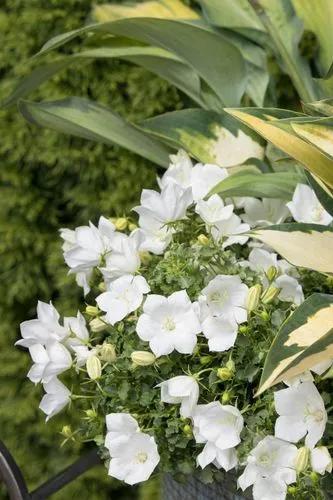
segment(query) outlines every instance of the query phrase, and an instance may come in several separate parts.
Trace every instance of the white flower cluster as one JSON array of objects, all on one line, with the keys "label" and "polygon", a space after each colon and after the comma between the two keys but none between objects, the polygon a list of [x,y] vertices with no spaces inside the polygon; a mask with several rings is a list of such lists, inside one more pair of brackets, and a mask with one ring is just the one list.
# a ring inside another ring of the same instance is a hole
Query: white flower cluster
[{"label": "white flower cluster", "polygon": [[[290,203],[269,199],[241,198],[224,201],[216,194],[206,198],[214,187],[228,176],[227,170],[216,165],[194,164],[183,150],[171,157],[170,167],[159,181],[161,191],[143,190],[140,205],[133,209],[139,216],[139,227],[128,235],[118,231],[110,220],[101,217],[98,224],[62,230],[64,259],[86,295],[90,290],[89,283],[96,268],[102,273],[106,289],[95,299],[101,315],[90,327],[93,332],[110,325],[114,325],[142,307],[136,326],[137,337],[149,344],[154,359],[171,353],[192,354],[197,344],[197,335],[204,334],[211,352],[223,352],[233,347],[236,341],[239,325],[247,321],[248,314],[246,306],[249,290],[239,276],[217,274],[202,290],[195,302],[191,302],[186,290],[176,291],[167,297],[150,293],[150,286],[144,277],[138,274],[142,251],[162,255],[174,236],[174,223],[185,218],[190,207],[199,215],[212,238],[224,248],[236,243],[243,245],[248,241],[250,228],[282,222],[292,216],[296,221],[329,224],[333,220],[320,204],[314,192],[307,185],[299,184]],[[274,436],[265,436],[249,454],[244,472],[239,479],[239,486],[244,490],[253,484],[253,495],[256,500],[279,500],[285,498],[288,485],[296,481],[298,451],[295,444],[305,437],[305,445],[310,451],[312,469],[322,474],[331,467],[331,460],[326,448],[316,446],[323,435],[327,419],[324,403],[309,372],[299,379],[287,382],[290,386],[275,393],[275,406],[278,416]],[[27,375],[33,383],[42,382],[46,393],[39,406],[49,419],[70,402],[71,392],[56,378],[74,365],[78,369],[86,364],[88,373],[92,372],[93,361],[99,365],[98,346],[91,346],[87,325],[82,315],[64,318],[62,325],[58,313],[52,305],[38,302],[36,319],[21,324],[22,339],[16,343],[29,349],[34,364]],[[227,471],[238,465],[236,448],[240,443],[244,423],[242,415],[236,407],[215,401],[199,405],[199,376],[178,375],[159,384],[162,403],[180,404],[180,415],[192,421],[194,439],[204,447],[197,457],[197,464],[203,468],[211,463]],[[107,432],[105,445],[111,455],[109,474],[130,484],[147,480],[160,460],[155,438],[140,431],[137,421],[128,413],[113,413],[106,416]],[[263,288],[276,287],[279,300],[298,305],[304,300],[296,269],[263,245],[250,243],[253,247],[247,261],[240,263],[259,274]],[[313,371],[328,369],[324,367],[314,367]]]}]

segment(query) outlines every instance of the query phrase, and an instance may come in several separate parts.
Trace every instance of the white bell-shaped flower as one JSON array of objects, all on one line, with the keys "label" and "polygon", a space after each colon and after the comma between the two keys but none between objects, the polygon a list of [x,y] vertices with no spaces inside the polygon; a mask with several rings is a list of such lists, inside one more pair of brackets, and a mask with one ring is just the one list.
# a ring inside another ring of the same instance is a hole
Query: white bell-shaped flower
[{"label": "white bell-shaped flower", "polygon": [[290,214],[289,210],[284,200],[267,198],[261,200],[254,198],[250,198],[245,201],[244,206],[245,213],[241,215],[242,220],[252,227],[260,226],[264,226],[283,223]]},{"label": "white bell-shaped flower", "polygon": [[315,385],[311,382],[304,382],[296,386],[293,386],[274,392],[275,408],[279,416],[276,421],[275,428],[275,435],[279,438],[295,443],[299,441],[305,436],[305,445],[312,449],[322,437],[326,428],[327,417],[324,402]]},{"label": "white bell-shaped flower", "polygon": [[180,404],[180,415],[187,418],[191,416],[197,404],[199,396],[199,385],[195,378],[183,375],[185,376],[177,376],[172,378],[157,385],[157,387],[161,387],[161,401],[164,402],[174,404]]},{"label": "white bell-shaped flower", "polygon": [[33,383],[37,383],[41,382],[46,383],[56,376],[70,368],[72,364],[72,359],[69,351],[64,345],[55,341],[46,345],[46,348],[40,344],[36,344],[28,348],[34,364],[30,369],[27,376]]},{"label": "white bell-shaped flower", "polygon": [[330,224],[333,219],[331,215],[326,211],[319,201],[314,191],[306,184],[298,184],[295,190],[292,201],[286,204],[288,207],[295,221],[302,223],[310,223],[326,225]]},{"label": "white bell-shaped flower", "polygon": [[232,216],[234,206],[230,204],[226,206],[225,205],[222,199],[219,195],[215,194],[210,197],[207,201],[203,200],[200,200],[197,202],[195,210],[208,227],[213,225],[220,221],[228,219]]},{"label": "white bell-shaped flower", "polygon": [[46,421],[61,411],[70,401],[70,391],[66,388],[64,384],[55,377],[43,384],[44,389],[46,393],[43,397],[40,403],[39,407],[47,416]]},{"label": "white bell-shaped flower", "polygon": [[108,290],[97,297],[96,301],[100,309],[106,313],[105,321],[113,325],[123,319],[138,308],[142,303],[144,295],[150,291],[150,287],[144,277],[142,276],[125,275],[111,282]]},{"label": "white bell-shaped flower", "polygon": [[214,225],[211,229],[211,233],[215,241],[218,242],[222,240],[222,248],[226,248],[231,245],[236,244],[244,245],[248,241],[249,237],[243,233],[250,231],[250,226],[248,224],[242,223],[240,217],[233,213],[232,213],[230,217],[226,219],[218,221]]},{"label": "white bell-shaped flower", "polygon": [[196,312],[196,308],[191,302],[185,290],[174,293],[168,297],[157,295],[148,295],[143,306],[143,314],[139,317],[137,325],[137,333],[140,338],[145,341],[149,341],[150,348],[157,357],[169,354],[174,350],[184,354],[192,354],[197,341],[197,334],[201,332],[201,325]]},{"label": "white bell-shaped flower", "polygon": [[294,278],[290,276],[286,275],[281,275],[276,279],[274,283],[277,288],[280,288],[280,292],[278,296],[281,301],[291,302],[296,305],[300,305],[304,300],[304,296],[301,284]]}]

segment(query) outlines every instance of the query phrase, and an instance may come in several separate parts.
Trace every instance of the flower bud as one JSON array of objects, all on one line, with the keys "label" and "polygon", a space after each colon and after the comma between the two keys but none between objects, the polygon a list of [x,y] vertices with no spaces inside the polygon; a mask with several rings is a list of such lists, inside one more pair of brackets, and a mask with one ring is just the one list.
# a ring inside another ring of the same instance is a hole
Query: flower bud
[{"label": "flower bud", "polygon": [[108,328],[108,326],[105,322],[100,319],[97,317],[90,321],[89,325],[92,332],[101,332]]},{"label": "flower bud", "polygon": [[99,308],[95,306],[87,305],[85,310],[86,314],[93,317],[97,316],[99,312]]},{"label": "flower bud", "polygon": [[280,292],[280,288],[278,288],[272,285],[270,285],[263,293],[261,298],[263,303],[265,304],[269,304],[271,302],[278,296]]},{"label": "flower bud", "polygon": [[198,243],[202,245],[208,245],[209,243],[209,238],[205,235],[204,234],[200,234],[197,238]]},{"label": "flower bud", "polygon": [[264,321],[268,321],[270,317],[267,311],[265,310],[264,310],[260,313],[260,316]]},{"label": "flower bud", "polygon": [[317,483],[318,483],[319,478],[317,473],[313,471],[310,474],[311,481],[316,484]]},{"label": "flower bud", "polygon": [[257,285],[252,286],[249,290],[246,301],[246,308],[248,312],[250,312],[258,308],[261,292],[262,292],[262,288],[260,284],[255,284]]},{"label": "flower bud", "polygon": [[93,420],[97,417],[97,413],[95,409],[87,409],[89,410],[85,410],[86,418],[89,420]]},{"label": "flower bud", "polygon": [[199,360],[201,365],[205,365],[209,364],[212,360],[212,356],[208,355],[204,355],[206,356],[201,356]]},{"label": "flower bud", "polygon": [[131,353],[131,358],[135,366],[148,366],[154,363],[156,359],[155,355],[151,352],[147,351],[135,351]]},{"label": "flower bud", "polygon": [[72,434],[72,430],[70,425],[66,425],[62,427],[61,433],[62,435],[67,438],[71,438]]},{"label": "flower bud", "polygon": [[135,228],[136,230],[138,226],[134,223],[130,222],[132,223],[129,223],[128,228],[130,232],[131,230],[131,232],[135,230]]},{"label": "flower bud", "polygon": [[100,359],[97,356],[93,355],[88,358],[86,363],[86,367],[89,378],[93,380],[96,380],[101,377],[102,370],[101,363]]},{"label": "flower bud", "polygon": [[126,218],[122,217],[118,218],[117,218],[114,223],[117,230],[119,231],[123,231],[127,228],[128,224],[128,222]]},{"label": "flower bud", "polygon": [[190,437],[191,435],[192,437],[192,429],[190,425],[188,424],[186,424],[185,426],[184,424],[183,431],[185,435]]},{"label": "flower bud", "polygon": [[222,404],[226,404],[230,402],[232,395],[233,394],[229,391],[224,391],[221,398],[221,402]]},{"label": "flower bud", "polygon": [[116,353],[114,345],[110,343],[104,342],[100,348],[98,353],[101,360],[108,363],[113,363],[116,359]]},{"label": "flower bud", "polygon": [[99,291],[104,292],[105,292],[107,288],[106,289],[106,284],[104,282],[100,282],[98,286]]},{"label": "flower bud", "polygon": [[295,465],[296,472],[299,474],[307,469],[309,460],[309,456],[310,452],[309,448],[308,448],[304,446],[300,448],[299,449],[296,456]]},{"label": "flower bud", "polygon": [[234,372],[228,368],[226,367],[222,367],[217,370],[217,375],[222,381],[226,381],[232,379],[234,374]]},{"label": "flower bud", "polygon": [[270,266],[266,272],[266,276],[269,281],[272,282],[277,277],[278,273],[278,269],[274,266]]},{"label": "flower bud", "polygon": [[239,330],[240,333],[245,335],[246,334],[248,333],[249,329],[250,328],[246,325],[240,325]]},{"label": "flower bud", "polygon": [[288,493],[294,496],[295,495],[297,491],[297,487],[293,485],[288,486],[288,490],[287,488]]},{"label": "flower bud", "polygon": [[234,372],[235,370],[235,364],[233,360],[231,359],[229,359],[226,364],[226,366],[230,371]]}]

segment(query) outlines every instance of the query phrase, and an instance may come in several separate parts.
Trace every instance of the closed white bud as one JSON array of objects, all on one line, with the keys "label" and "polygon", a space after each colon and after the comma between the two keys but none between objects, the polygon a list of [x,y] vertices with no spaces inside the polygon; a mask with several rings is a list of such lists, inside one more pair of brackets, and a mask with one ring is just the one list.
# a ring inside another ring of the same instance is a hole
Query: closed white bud
[{"label": "closed white bud", "polygon": [[302,446],[298,451],[296,456],[295,467],[296,471],[298,474],[306,470],[308,466],[310,451],[308,447]]},{"label": "closed white bud", "polygon": [[93,317],[98,315],[99,311],[99,308],[95,306],[87,305],[85,311],[88,315]]},{"label": "closed white bud", "polygon": [[134,364],[134,365],[141,366],[148,366],[152,364],[156,361],[156,357],[155,356],[152,352],[146,351],[135,351],[131,353],[131,358]]},{"label": "closed white bud", "polygon": [[254,311],[258,307],[261,294],[262,290],[262,288],[260,284],[256,284],[249,289],[246,301],[246,308],[248,312]]},{"label": "closed white bud", "polygon": [[100,359],[96,356],[95,355],[89,357],[86,363],[86,367],[89,378],[93,380],[96,380],[101,377],[102,370],[101,363]]},{"label": "closed white bud", "polygon": [[277,267],[273,266],[270,266],[266,272],[267,279],[271,282],[276,278],[278,274],[278,270]]},{"label": "closed white bud", "polygon": [[106,342],[101,345],[99,350],[98,353],[101,360],[105,362],[110,363],[114,362],[116,359],[116,353],[114,345]]},{"label": "closed white bud", "polygon": [[108,325],[103,321],[99,318],[94,318],[94,319],[90,321],[89,325],[92,332],[101,332],[108,328]]},{"label": "closed white bud", "polygon": [[270,285],[263,293],[261,299],[264,304],[268,304],[274,300],[279,294],[281,290],[281,289],[276,287],[272,285]]}]

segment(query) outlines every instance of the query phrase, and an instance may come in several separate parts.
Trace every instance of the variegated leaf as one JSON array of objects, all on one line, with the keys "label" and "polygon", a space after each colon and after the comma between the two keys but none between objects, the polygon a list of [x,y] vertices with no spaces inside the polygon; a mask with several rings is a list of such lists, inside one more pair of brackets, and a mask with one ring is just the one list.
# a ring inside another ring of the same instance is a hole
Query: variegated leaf
[{"label": "variegated leaf", "polygon": [[317,364],[329,359],[333,359],[333,296],[324,294],[314,294],[304,301],[282,326],[272,344],[266,359],[257,395],[262,394],[265,390],[281,381],[290,379],[313,367]]},{"label": "variegated leaf", "polygon": [[141,125],[144,131],[151,133],[153,136],[177,147],[182,147],[199,160],[206,163],[214,163],[227,168],[242,164],[250,158],[264,159],[264,141],[247,127],[242,126],[227,114],[197,109],[189,109],[164,114],[144,121]]},{"label": "variegated leaf", "polygon": [[292,264],[297,266],[311,269],[325,273],[333,273],[333,229],[327,226],[313,224],[291,223],[289,224],[274,225],[266,228],[255,229],[251,233],[251,237],[258,239],[272,248],[283,257]]}]

